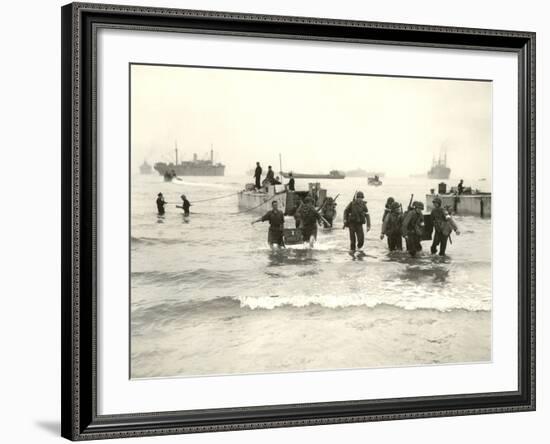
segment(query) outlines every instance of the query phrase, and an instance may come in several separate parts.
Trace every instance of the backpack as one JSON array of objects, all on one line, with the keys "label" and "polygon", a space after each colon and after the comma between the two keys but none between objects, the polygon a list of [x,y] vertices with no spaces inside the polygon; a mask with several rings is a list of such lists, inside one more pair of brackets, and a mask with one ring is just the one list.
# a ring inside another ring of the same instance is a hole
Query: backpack
[{"label": "backpack", "polygon": [[302,221],[304,225],[313,225],[316,223],[317,219],[317,214],[315,210],[312,206],[308,205],[304,205],[301,210],[301,215]]},{"label": "backpack", "polygon": [[400,231],[401,229],[401,216],[402,215],[391,212],[387,215],[386,230],[387,234],[393,234]]}]

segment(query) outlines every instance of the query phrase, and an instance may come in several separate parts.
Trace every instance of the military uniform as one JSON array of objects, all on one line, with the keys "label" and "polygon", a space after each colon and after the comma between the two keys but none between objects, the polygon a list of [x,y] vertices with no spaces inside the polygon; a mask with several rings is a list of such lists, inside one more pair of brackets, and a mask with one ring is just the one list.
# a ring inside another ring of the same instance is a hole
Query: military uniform
[{"label": "military uniform", "polygon": [[335,218],[336,214],[336,205],[337,205],[333,198],[329,197],[328,197],[325,202],[322,209],[322,215],[324,219],[328,222],[328,226],[323,220],[323,225],[327,228],[328,228],[332,227],[334,218]]},{"label": "military uniform", "polygon": [[308,203],[304,203],[299,209],[300,228],[301,228],[304,241],[308,242],[312,235],[316,240],[317,236],[317,223],[322,221],[321,217],[312,204]]},{"label": "military uniform", "polygon": [[446,251],[447,242],[453,230],[458,232],[458,227],[447,211],[447,210],[440,208],[434,208],[431,213],[434,224],[434,239],[431,248],[431,253],[433,254],[437,253],[437,248],[439,245],[439,255],[444,256]]},{"label": "military uniform", "polygon": [[446,218],[446,212],[441,207],[437,207],[432,210],[431,215],[434,227],[434,238],[431,247],[431,253],[433,254],[437,253],[437,247],[440,247],[439,254],[444,256],[448,239],[448,235],[443,235],[442,228]]},{"label": "military uniform", "polygon": [[277,209],[268,211],[261,219],[262,222],[269,221],[270,225],[268,232],[268,245],[277,244],[280,246],[284,246],[283,234],[284,218],[283,212]]},{"label": "military uniform", "polygon": [[399,205],[397,205],[387,212],[384,218],[382,226],[382,235],[386,235],[387,239],[388,247],[390,251],[398,250],[402,250],[402,242],[401,227],[403,220],[403,216],[399,209]]},{"label": "military uniform", "polygon": [[402,233],[406,238],[407,251],[409,252],[411,256],[415,256],[417,252],[423,250],[420,242],[424,227],[423,214],[419,214],[413,209],[406,212],[403,219],[402,229]]},{"label": "military uniform", "polygon": [[370,218],[367,206],[365,202],[360,202],[357,200],[353,200],[346,208],[344,211],[344,225],[349,228],[350,248],[352,251],[362,248],[364,244],[364,237],[363,224],[367,223],[367,228],[370,229]]}]

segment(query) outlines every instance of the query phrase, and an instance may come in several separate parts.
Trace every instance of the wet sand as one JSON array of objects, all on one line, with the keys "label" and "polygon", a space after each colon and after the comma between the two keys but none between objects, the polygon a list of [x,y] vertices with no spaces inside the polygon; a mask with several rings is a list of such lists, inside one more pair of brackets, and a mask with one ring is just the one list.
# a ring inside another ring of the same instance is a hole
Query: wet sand
[{"label": "wet sand", "polygon": [[[491,313],[487,311],[452,310],[448,312],[426,309],[407,310],[392,306],[327,308],[319,305],[296,307],[284,306],[273,309],[252,309],[242,306],[236,301],[223,298],[203,304],[198,308],[190,304],[178,313],[172,313],[161,320],[149,322],[144,329],[132,328],[132,378],[275,372],[384,367],[461,363],[487,362],[491,360]],[[140,322],[138,312],[132,314]]]}]

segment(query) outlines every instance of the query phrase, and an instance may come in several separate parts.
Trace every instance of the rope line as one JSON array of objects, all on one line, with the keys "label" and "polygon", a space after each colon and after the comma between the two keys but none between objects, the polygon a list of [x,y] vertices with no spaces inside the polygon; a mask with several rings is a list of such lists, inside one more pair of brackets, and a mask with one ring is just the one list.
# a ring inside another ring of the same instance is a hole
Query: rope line
[{"label": "rope line", "polygon": [[[261,203],[254,207],[246,209],[237,212],[227,213],[230,215],[236,215],[252,211],[258,208],[268,202],[272,200],[278,195],[286,193],[286,190],[277,192],[273,195],[263,200]],[[192,204],[209,201],[225,198],[240,194],[241,191],[238,192],[229,194],[229,195],[220,196],[212,198],[193,201],[190,203]],[[165,202],[168,204],[174,204],[178,205],[182,202]],[[209,213],[201,213],[189,212],[192,214],[211,214]],[[211,213],[214,214],[216,213]]]},{"label": "rope line", "polygon": [[[239,192],[234,192],[232,193],[227,195],[219,196],[211,198],[206,199],[198,200],[191,201],[192,204],[197,203],[215,200],[221,199],[233,196],[239,194]],[[179,204],[182,202],[167,202],[165,203],[172,204]]]}]

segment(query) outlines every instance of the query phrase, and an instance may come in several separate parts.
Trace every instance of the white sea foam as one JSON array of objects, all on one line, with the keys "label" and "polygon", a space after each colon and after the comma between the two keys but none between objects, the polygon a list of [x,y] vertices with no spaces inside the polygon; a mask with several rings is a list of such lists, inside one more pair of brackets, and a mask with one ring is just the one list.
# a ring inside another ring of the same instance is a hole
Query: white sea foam
[{"label": "white sea foam", "polygon": [[420,291],[415,294],[414,292],[395,294],[388,292],[376,295],[370,294],[344,293],[329,295],[324,294],[275,296],[243,296],[237,298],[243,307],[254,309],[273,309],[284,306],[304,307],[310,305],[317,305],[331,309],[358,306],[364,306],[372,308],[382,305],[390,305],[407,310],[430,309],[445,312],[456,310],[477,311],[489,311],[491,307],[491,298],[474,298],[464,299],[454,295],[438,294],[426,295]]}]

